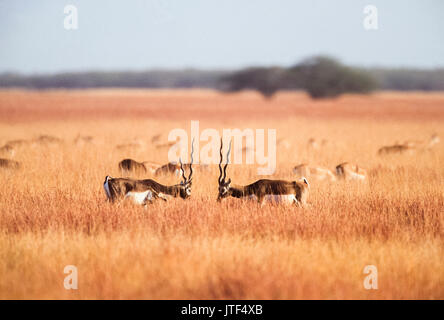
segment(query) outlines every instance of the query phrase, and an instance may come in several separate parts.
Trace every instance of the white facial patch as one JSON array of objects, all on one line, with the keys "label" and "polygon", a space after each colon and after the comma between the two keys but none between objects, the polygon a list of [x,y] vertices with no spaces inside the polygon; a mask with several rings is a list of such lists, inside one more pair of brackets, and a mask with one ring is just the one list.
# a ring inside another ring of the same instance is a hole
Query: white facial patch
[{"label": "white facial patch", "polygon": [[128,198],[130,198],[135,204],[142,205],[147,201],[153,200],[153,194],[151,190],[148,190],[144,192],[129,192],[125,195],[125,199]]}]

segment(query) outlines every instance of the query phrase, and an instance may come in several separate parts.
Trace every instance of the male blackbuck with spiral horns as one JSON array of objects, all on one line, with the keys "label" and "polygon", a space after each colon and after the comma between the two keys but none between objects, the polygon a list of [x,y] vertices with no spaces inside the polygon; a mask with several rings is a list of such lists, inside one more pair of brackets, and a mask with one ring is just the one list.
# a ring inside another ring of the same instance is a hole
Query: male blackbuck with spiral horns
[{"label": "male blackbuck with spiral horns", "polygon": [[105,192],[109,201],[114,202],[118,200],[130,198],[135,204],[144,205],[152,202],[157,199],[161,199],[165,201],[169,200],[171,198],[177,198],[188,199],[191,195],[192,178],[193,170],[192,165],[193,161],[194,143],[193,144],[191,154],[190,173],[187,179],[185,175],[185,171],[181,160],[179,158],[183,180],[180,184],[169,186],[163,185],[151,179],[137,180],[126,178],[113,178],[109,176],[106,176],[104,183]]},{"label": "male blackbuck with spiral horns", "polygon": [[271,180],[267,179],[261,179],[253,183],[246,186],[231,186],[231,179],[226,180],[226,170],[228,165],[231,148],[231,140],[229,147],[225,166],[222,169],[222,155],[223,143],[221,138],[220,157],[219,169],[220,173],[218,181],[219,184],[218,201],[229,196],[237,198],[256,200],[262,205],[267,201],[267,202],[287,204],[295,204],[299,206],[305,206],[308,197],[309,189],[309,184],[306,178],[302,177],[300,181]]}]

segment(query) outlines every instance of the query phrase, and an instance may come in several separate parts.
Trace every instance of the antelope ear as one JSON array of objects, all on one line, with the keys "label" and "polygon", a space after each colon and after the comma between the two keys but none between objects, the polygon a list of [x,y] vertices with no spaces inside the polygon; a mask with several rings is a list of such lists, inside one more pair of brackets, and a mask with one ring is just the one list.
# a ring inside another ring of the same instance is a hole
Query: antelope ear
[{"label": "antelope ear", "polygon": [[231,178],[230,178],[227,183],[227,185],[230,185],[231,183]]}]

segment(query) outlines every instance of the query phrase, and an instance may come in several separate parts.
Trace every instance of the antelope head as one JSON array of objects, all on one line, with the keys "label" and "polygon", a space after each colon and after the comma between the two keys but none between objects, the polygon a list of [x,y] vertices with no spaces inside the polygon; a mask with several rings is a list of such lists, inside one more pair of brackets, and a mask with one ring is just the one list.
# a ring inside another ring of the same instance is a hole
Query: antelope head
[{"label": "antelope head", "polygon": [[190,169],[190,173],[188,177],[188,179],[185,175],[185,170],[183,166],[183,164],[180,158],[179,157],[180,167],[181,171],[183,180],[181,182],[179,186],[180,190],[180,197],[184,199],[188,199],[191,195],[192,177],[193,171],[192,166],[193,162],[194,144],[194,140],[193,138],[191,156]]},{"label": "antelope head", "polygon": [[218,180],[219,187],[219,191],[217,201],[222,201],[220,200],[229,196],[229,192],[231,187],[231,179],[226,180],[226,170],[228,165],[230,153],[231,151],[231,142],[230,140],[229,148],[227,154],[227,160],[225,165],[222,169],[222,163],[223,157],[222,152],[223,146],[223,142],[221,138],[220,155],[220,159],[219,168],[220,174]]}]

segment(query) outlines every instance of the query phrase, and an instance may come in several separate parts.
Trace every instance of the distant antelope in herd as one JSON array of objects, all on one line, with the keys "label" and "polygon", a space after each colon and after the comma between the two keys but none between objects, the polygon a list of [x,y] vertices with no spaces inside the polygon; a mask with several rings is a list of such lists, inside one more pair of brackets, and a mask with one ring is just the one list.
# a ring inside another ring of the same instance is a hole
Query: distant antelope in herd
[{"label": "distant antelope in herd", "polygon": [[125,159],[118,163],[118,165],[119,169],[124,176],[129,175],[132,173],[139,174],[144,174],[149,173],[154,174],[157,169],[161,167],[161,165],[156,163],[146,161],[142,162],[137,162],[136,160],[130,159]]},{"label": "distant antelope in herd", "polygon": [[411,145],[405,144],[395,144],[393,145],[381,147],[378,151],[378,155],[398,154],[406,153],[410,153],[414,151],[415,147]]},{"label": "distant antelope in herd", "polygon": [[48,135],[40,135],[39,137],[35,139],[35,142],[39,144],[45,145],[56,144],[60,144],[64,141],[63,140],[57,137],[52,136]]},{"label": "distant antelope in herd", "polygon": [[[154,172],[155,176],[169,175],[173,175],[178,176],[182,174],[182,169],[180,164],[172,162],[170,162],[166,164],[158,167]],[[209,166],[206,164],[198,164],[194,166],[196,167],[197,165],[197,169],[199,172],[199,169],[204,170],[209,169]],[[187,170],[191,169],[190,168],[191,164],[187,163],[186,164],[182,164],[182,166]]]},{"label": "distant antelope in herd", "polygon": [[[171,162],[168,163],[159,167],[155,170],[155,174],[156,176],[173,174],[174,175],[178,176],[181,175],[182,171],[182,167],[183,165],[177,163]],[[185,164],[185,168],[189,169],[190,165],[191,164]]]},{"label": "distant antelope in herd", "polygon": [[433,134],[428,141],[406,141],[403,143],[396,143],[393,145],[381,147],[378,151],[378,155],[398,154],[407,153],[412,153],[416,151],[425,150],[429,150],[433,148],[437,144],[441,141],[437,134]]},{"label": "distant antelope in herd", "polygon": [[293,168],[293,173],[300,177],[300,178],[305,177],[309,179],[313,178],[316,180],[324,180],[335,181],[336,177],[331,170],[328,169],[323,167],[316,166],[305,164],[301,164],[296,166]]},{"label": "distant antelope in herd", "polygon": [[144,149],[145,144],[144,143],[141,139],[137,139],[133,141],[132,142],[120,144],[116,146],[116,149],[120,151],[135,151],[139,150]]},{"label": "distant antelope in herd", "polygon": [[0,158],[0,168],[11,169],[19,169],[20,167],[20,163],[16,161],[2,158]]},{"label": "distant antelope in herd", "polygon": [[151,179],[137,180],[126,178],[113,178],[107,175],[104,182],[104,188],[108,199],[112,202],[123,199],[131,199],[134,204],[145,205],[159,199],[166,201],[172,198],[177,198],[188,199],[191,195],[192,177],[193,171],[192,167],[193,159],[193,154],[194,148],[192,148],[191,156],[190,171],[188,178],[185,175],[185,171],[182,165],[181,169],[183,180],[180,184],[169,186],[163,185]]},{"label": "distant antelope in herd", "polygon": [[301,182],[294,181],[274,180],[262,179],[246,186],[231,186],[231,179],[226,180],[226,170],[228,165],[231,148],[231,141],[228,150],[226,164],[222,169],[222,155],[223,143],[221,138],[220,157],[219,169],[220,173],[218,180],[219,187],[218,191],[218,201],[229,196],[237,198],[257,200],[262,206],[266,200],[267,201],[277,203],[295,204],[300,206],[304,206],[308,197],[309,189],[309,183],[305,177],[301,179]]},{"label": "distant antelope in herd", "polygon": [[336,174],[339,179],[350,180],[365,180],[367,176],[367,174],[366,170],[362,168],[357,165],[348,163],[347,161],[336,166]]}]

